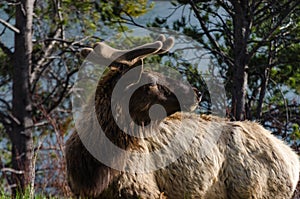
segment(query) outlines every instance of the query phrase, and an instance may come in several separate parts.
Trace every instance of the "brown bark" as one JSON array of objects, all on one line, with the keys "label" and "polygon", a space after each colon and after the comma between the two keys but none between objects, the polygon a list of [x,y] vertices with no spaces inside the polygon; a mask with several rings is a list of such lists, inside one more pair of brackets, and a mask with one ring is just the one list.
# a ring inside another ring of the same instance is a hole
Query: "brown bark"
[{"label": "brown bark", "polygon": [[275,57],[275,51],[273,50],[274,46],[273,42],[271,42],[269,46],[268,64],[265,68],[264,73],[263,75],[262,73],[261,83],[259,97],[257,105],[256,114],[256,119],[259,120],[261,119],[262,115],[262,110],[264,99],[266,93],[269,80],[270,76],[270,71],[274,61]]},{"label": "brown bark", "polygon": [[33,124],[31,113],[32,109],[29,82],[29,77],[31,65],[32,41],[32,23],[34,0],[21,0],[19,5],[16,6],[16,28],[20,30],[20,33],[15,33],[15,41],[13,67],[13,89],[12,110],[13,116],[18,120],[13,123],[11,133],[10,131],[10,136],[12,143],[12,165],[14,170],[20,171],[21,174],[12,174],[12,180],[15,186],[13,193],[16,193],[17,190],[22,193],[29,186],[31,181],[32,167],[33,146],[32,131],[31,127]]},{"label": "brown bark", "polygon": [[232,110],[235,120],[242,120],[246,118],[245,110],[245,106],[246,92],[248,81],[248,75],[247,71],[249,58],[248,59],[247,43],[250,32],[251,22],[250,18],[248,15],[248,1],[232,1],[235,12],[233,19],[234,33],[234,47],[233,51],[234,55],[234,66],[232,80],[233,81],[232,88]]}]

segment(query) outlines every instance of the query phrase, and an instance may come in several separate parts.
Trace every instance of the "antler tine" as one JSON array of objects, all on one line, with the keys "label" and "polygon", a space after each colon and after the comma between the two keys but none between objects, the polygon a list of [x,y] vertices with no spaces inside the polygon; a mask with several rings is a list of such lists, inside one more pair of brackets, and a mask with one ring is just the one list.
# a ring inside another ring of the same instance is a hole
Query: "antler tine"
[{"label": "antler tine", "polygon": [[112,63],[118,56],[126,51],[124,51],[113,48],[109,46],[103,42],[98,42],[94,44],[93,48],[83,48],[81,51],[81,56],[95,63],[103,64],[104,65],[108,65]]},{"label": "antler tine", "polygon": [[127,51],[115,61],[127,64],[130,66],[136,63],[137,61],[157,52],[163,47],[163,43],[161,41],[157,41],[155,42],[146,44]]},{"label": "antler tine", "polygon": [[164,42],[166,39],[166,37],[162,34],[160,34],[157,39],[159,41]]},{"label": "antler tine", "polygon": [[[166,37],[162,34],[160,34],[157,39],[157,41],[158,41],[162,42],[162,46],[161,49],[151,54],[162,54],[168,52],[174,45],[174,38],[172,37],[170,37],[166,39]],[[148,55],[144,56],[140,58],[142,59],[148,56]]]},{"label": "antler tine", "polygon": [[145,44],[132,49],[126,50],[120,50],[113,48],[102,42],[97,42],[94,46],[94,48],[83,48],[81,51],[81,57],[86,58],[90,61],[107,65],[109,65],[113,62],[116,62],[125,64],[129,66],[133,65],[135,63],[144,56],[155,53],[161,49],[163,45],[161,41],[155,41],[157,42],[149,43]]},{"label": "antler tine", "polygon": [[158,39],[162,39],[160,40],[164,43],[163,44],[162,48],[155,54],[162,54],[168,52],[174,45],[174,38],[172,37],[170,37],[166,39],[164,35],[160,35]]}]

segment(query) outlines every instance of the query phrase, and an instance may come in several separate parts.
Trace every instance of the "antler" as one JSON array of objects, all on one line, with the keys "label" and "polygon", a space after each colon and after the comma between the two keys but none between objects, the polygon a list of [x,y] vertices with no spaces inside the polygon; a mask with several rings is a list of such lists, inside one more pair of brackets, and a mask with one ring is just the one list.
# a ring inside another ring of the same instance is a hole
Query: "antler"
[{"label": "antler", "polygon": [[120,50],[113,48],[109,46],[103,42],[97,42],[94,46],[94,48],[83,48],[81,51],[81,55],[89,60],[93,62],[109,65],[114,62],[125,64],[129,66],[133,65],[138,61],[150,55],[155,54],[160,54],[168,52],[170,48],[172,48],[174,44],[174,38],[170,37],[166,39],[164,35],[159,35],[158,40],[152,43],[148,43],[128,50]]}]

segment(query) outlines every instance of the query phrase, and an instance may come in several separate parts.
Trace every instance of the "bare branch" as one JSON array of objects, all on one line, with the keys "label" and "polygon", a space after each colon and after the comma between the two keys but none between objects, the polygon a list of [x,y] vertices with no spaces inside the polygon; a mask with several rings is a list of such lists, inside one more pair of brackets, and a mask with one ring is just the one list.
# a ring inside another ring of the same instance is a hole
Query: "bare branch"
[{"label": "bare branch", "polygon": [[79,70],[76,69],[72,71],[67,75],[67,77],[65,81],[64,81],[62,85],[64,85],[63,88],[62,92],[61,92],[58,100],[54,103],[52,105],[49,109],[48,112],[49,113],[53,110],[61,103],[64,98],[67,91],[67,88],[70,86],[69,83],[71,76],[74,74]]},{"label": "bare branch", "polygon": [[[125,14],[130,18],[126,18],[121,16],[120,18],[125,21],[124,22],[124,23],[129,25],[133,25],[141,28],[146,28],[146,27],[135,22],[135,21],[132,16],[131,16],[125,12]],[[119,24],[119,21],[115,21],[118,22]]]},{"label": "bare branch", "polygon": [[[219,15],[220,14],[216,12],[212,12],[213,15],[217,16],[220,21],[221,21],[222,25],[223,29],[224,27],[224,31],[221,31],[225,33],[226,33],[228,37],[231,37],[233,34],[230,30],[226,23],[227,22],[225,22],[223,17]],[[232,41],[229,42],[233,45]]]},{"label": "bare branch", "polygon": [[13,55],[12,51],[3,43],[0,41],[0,47],[5,54],[10,58],[10,61],[12,59]]},{"label": "bare branch", "polygon": [[0,98],[0,102],[4,104],[5,104],[7,110],[11,110],[11,107],[9,103],[5,100]]},{"label": "bare branch", "polygon": [[16,174],[21,174],[19,175],[24,174],[24,171],[17,170],[10,168],[2,168],[1,171],[4,172],[8,172]]},{"label": "bare branch", "polygon": [[216,53],[223,58],[226,63],[230,65],[233,65],[233,63],[232,59],[225,54],[221,49],[219,45],[216,41],[212,36],[210,33],[210,32],[206,26],[204,21],[199,13],[200,12],[194,2],[191,0],[190,3],[191,7],[195,14],[205,34],[208,38],[210,42],[216,50],[215,49],[215,53]]},{"label": "bare branch", "polygon": [[[35,67],[33,72],[32,73],[30,80],[30,84],[31,84],[36,81],[37,81],[38,74],[38,72],[39,74],[44,66],[43,64],[48,57],[51,53],[53,48],[56,43],[56,40],[52,40],[49,45],[48,45],[44,51],[44,53],[42,57],[37,63]],[[61,33],[61,29],[58,29],[55,33],[53,37],[54,38],[58,38]]]},{"label": "bare branch", "polygon": [[3,124],[5,128],[9,126],[7,125],[10,125],[10,118],[6,115],[4,113],[0,112],[0,123],[2,123]]},{"label": "bare branch", "polygon": [[49,124],[49,122],[47,121],[42,121],[38,122],[32,125],[33,126],[29,126],[25,129],[28,129],[38,127],[43,127]]},{"label": "bare branch", "polygon": [[[31,89],[33,93],[34,91],[37,83],[44,72],[50,65],[52,63],[53,59],[50,60],[49,57],[51,54],[55,44],[59,43],[63,43],[67,45],[67,48],[71,50],[71,52],[75,52],[74,53],[78,52],[78,48],[86,47],[85,45],[81,45],[80,43],[90,38],[101,40],[100,38],[93,36],[91,36],[85,37],[79,40],[71,41],[69,41],[55,36],[52,38],[48,38],[43,41],[50,41],[50,43],[46,49],[42,58],[38,62],[36,67],[32,75],[31,79]],[[62,52],[58,54],[58,57],[61,57],[67,51],[62,51]],[[57,34],[56,34],[57,36],[59,35]]]},{"label": "bare branch", "polygon": [[4,20],[0,18],[0,23],[14,32],[18,34],[20,33],[20,30],[18,29],[14,26]]},{"label": "bare branch", "polygon": [[227,1],[222,1],[218,0],[218,2],[217,0],[218,4],[220,4],[223,9],[232,17],[234,16],[234,13],[232,12],[232,8],[230,8],[230,7],[227,3]]},{"label": "bare branch", "polygon": [[[250,52],[248,56],[248,58],[251,58],[257,51],[263,44],[264,46],[265,41],[271,38],[276,30],[282,25],[282,23],[296,7],[300,5],[300,1],[296,1],[295,5],[292,5],[287,8],[287,9],[282,11],[283,15],[282,14],[281,18],[274,26],[269,32],[269,33],[264,36],[253,48]],[[288,2],[284,5],[286,5],[290,4],[295,1],[292,0]]]}]

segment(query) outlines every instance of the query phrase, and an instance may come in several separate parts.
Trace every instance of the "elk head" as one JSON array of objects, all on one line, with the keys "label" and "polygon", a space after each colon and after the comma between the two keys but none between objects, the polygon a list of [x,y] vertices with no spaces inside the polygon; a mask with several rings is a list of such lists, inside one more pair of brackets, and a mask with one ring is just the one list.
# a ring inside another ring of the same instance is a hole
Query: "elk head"
[{"label": "elk head", "polygon": [[191,111],[197,106],[198,102],[196,99],[194,89],[182,80],[172,78],[156,72],[143,70],[143,59],[149,56],[168,52],[174,43],[174,39],[170,37],[166,39],[163,35],[160,35],[157,41],[140,46],[127,50],[120,50],[113,48],[102,42],[95,45],[94,49],[90,48],[84,48],[81,52],[82,56],[93,62],[108,65],[109,69],[102,77],[99,81],[96,93],[96,108],[103,106],[103,104],[97,104],[97,102],[104,101],[100,98],[108,97],[110,101],[111,110],[115,120],[118,120],[128,124],[132,121],[136,124],[143,126],[148,124],[152,121],[160,121],[165,117],[170,115],[178,111]]}]

